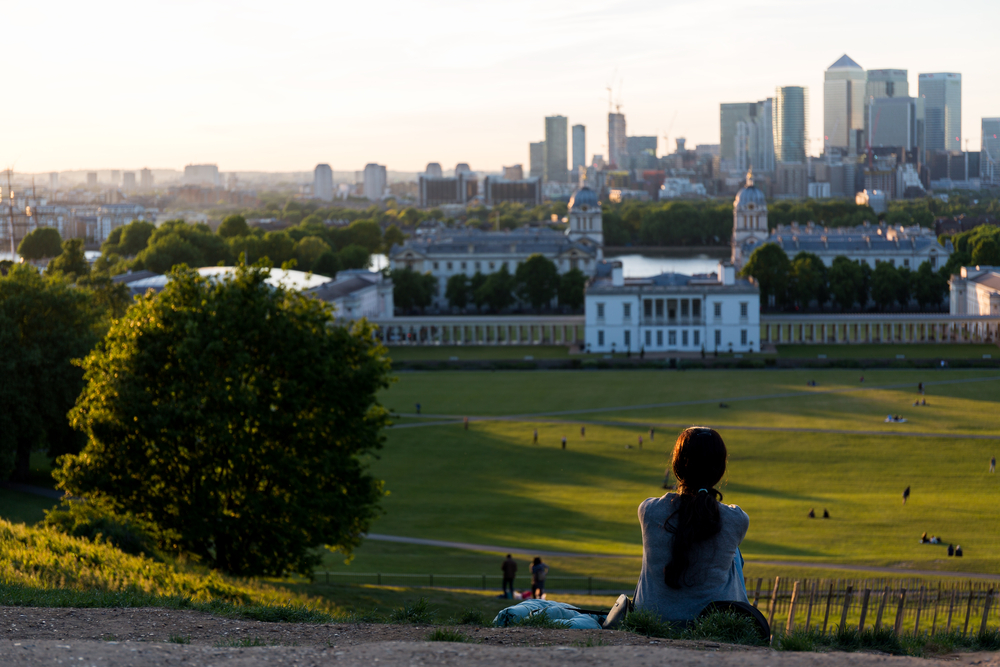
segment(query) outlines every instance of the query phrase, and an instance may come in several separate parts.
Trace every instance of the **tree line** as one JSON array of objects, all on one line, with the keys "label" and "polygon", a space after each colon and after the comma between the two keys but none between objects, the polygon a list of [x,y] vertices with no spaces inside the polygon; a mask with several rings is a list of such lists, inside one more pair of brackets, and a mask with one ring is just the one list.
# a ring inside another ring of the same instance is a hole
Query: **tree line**
[{"label": "tree line", "polygon": [[[445,285],[445,296],[452,311],[465,312],[472,305],[478,313],[484,309],[496,313],[521,304],[528,305],[537,311],[550,306],[557,297],[559,306],[575,311],[582,309],[587,278],[583,272],[575,268],[561,275],[553,262],[540,254],[534,254],[518,265],[512,275],[504,262],[496,273],[483,274],[478,271],[471,277],[461,273],[450,276]],[[389,273],[393,281],[395,305],[404,311],[423,310],[432,304],[440,289],[438,278],[429,273],[421,273],[408,268],[398,268]]]},{"label": "tree line", "polygon": [[907,311],[915,301],[920,310],[940,307],[948,290],[948,278],[958,264],[951,260],[939,270],[932,269],[929,261],[923,262],[915,271],[905,266],[895,266],[887,262],[879,262],[874,269],[866,263],[838,255],[828,268],[817,255],[803,251],[790,258],[778,244],[767,243],[760,246],[754,251],[743,268],[741,275],[754,278],[760,289],[762,307],[771,306],[784,309],[824,308],[828,304],[843,310],[858,308],[865,310],[871,304],[883,311],[897,304],[902,309]]},{"label": "tree line", "polygon": [[[76,497],[48,515],[47,525],[71,534],[109,541],[122,549],[176,555],[239,576],[281,576],[289,572],[310,575],[325,547],[350,553],[379,511],[383,483],[372,475],[366,462],[381,445],[388,412],[377,402],[377,393],[388,386],[390,363],[369,325],[335,326],[331,306],[303,294],[267,284],[267,263],[238,264],[232,276],[210,281],[188,267],[176,266],[163,292],[132,299],[124,287],[54,269],[55,259],[44,274],[28,263],[0,265],[0,474],[0,478],[27,481],[31,452],[44,452],[54,460],[56,486]],[[59,258],[70,254],[65,241]]]},{"label": "tree line", "polygon": [[[242,254],[252,263],[265,258],[275,265],[333,276],[340,270],[368,268],[372,253],[384,252],[395,243],[402,243],[405,237],[398,227],[390,226],[384,231],[375,220],[360,219],[341,227],[326,225],[313,219],[284,230],[266,232],[257,227],[249,227],[242,216],[232,215],[223,220],[216,233],[204,223],[191,224],[181,220],[169,220],[158,226],[138,220],[112,230],[101,248],[101,256],[93,267],[95,272],[112,276],[131,270],[147,270],[162,274],[181,264],[192,266],[233,265]],[[63,247],[71,248],[71,257],[82,257],[82,240],[61,241],[55,228],[38,228],[25,236],[18,248],[19,254],[27,259],[52,258],[59,266],[69,260],[63,257]],[[74,264],[72,273],[79,275],[87,271],[85,264]]]}]

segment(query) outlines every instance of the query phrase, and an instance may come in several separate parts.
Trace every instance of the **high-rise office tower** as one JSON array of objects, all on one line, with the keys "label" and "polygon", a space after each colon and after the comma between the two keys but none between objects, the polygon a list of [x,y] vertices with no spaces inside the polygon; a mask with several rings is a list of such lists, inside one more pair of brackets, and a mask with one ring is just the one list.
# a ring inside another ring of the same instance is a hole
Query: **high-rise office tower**
[{"label": "high-rise office tower", "polygon": [[364,170],[364,175],[363,190],[365,198],[374,201],[379,201],[383,198],[387,184],[387,180],[386,167],[375,163],[368,163]]},{"label": "high-rise office tower", "polygon": [[214,164],[200,164],[198,165],[190,164],[185,166],[183,181],[184,185],[194,185],[214,187],[220,185],[220,178],[218,166]]},{"label": "high-rise office tower", "polygon": [[508,166],[503,166],[503,180],[524,180],[523,168],[521,164],[516,165]]},{"label": "high-rise office tower", "polygon": [[627,150],[626,123],[624,114],[618,113],[608,113],[608,132],[609,160],[613,168],[618,168],[627,162]]},{"label": "high-rise office tower", "polygon": [[315,166],[314,173],[313,197],[322,201],[332,201],[334,196],[333,179],[333,169],[326,163]]},{"label": "high-rise office tower", "polygon": [[849,153],[858,148],[853,143],[858,131],[863,130],[865,120],[866,74],[862,67],[845,54],[826,70],[824,84],[824,149],[833,148]]},{"label": "high-rise office tower", "polygon": [[905,97],[909,96],[908,83],[908,70],[894,69],[867,70],[866,94],[867,98]]},{"label": "high-rise office tower", "polygon": [[926,145],[926,150],[961,150],[961,73],[920,73],[918,77],[918,95],[924,99]]},{"label": "high-rise office tower", "polygon": [[547,182],[562,183],[568,182],[568,122],[566,116],[550,116],[545,118],[545,164],[543,180]]},{"label": "high-rise office tower", "polygon": [[922,98],[900,97],[876,97],[869,100],[870,131],[867,139],[872,147],[899,147],[906,151],[920,150],[924,144],[924,110]]},{"label": "high-rise office tower", "polygon": [[437,178],[441,178],[443,174],[441,166],[438,162],[428,163],[428,164],[425,170],[425,175],[429,177]]},{"label": "high-rise office tower", "polygon": [[579,167],[586,167],[586,137],[585,126],[581,124],[572,126],[572,168],[575,172]]},{"label": "high-rise office tower", "polygon": [[135,172],[128,171],[123,173],[122,184],[122,188],[125,192],[130,193],[136,191],[136,176]]},{"label": "high-rise office tower", "polygon": [[147,168],[143,168],[140,172],[140,188],[144,191],[148,191],[153,189],[154,181],[153,174],[151,170]]},{"label": "high-rise office tower", "polygon": [[744,174],[751,165],[756,172],[772,172],[774,168],[773,103],[772,97],[761,101],[749,103],[728,103],[720,105],[720,168],[724,171],[736,171]]},{"label": "high-rise office tower", "polygon": [[627,157],[625,163],[618,166],[621,168],[634,169],[655,169],[657,165],[656,162],[656,156],[658,149],[658,138],[655,136],[631,136],[626,138],[626,145]]},{"label": "high-rise office tower", "polygon": [[111,170],[111,183],[114,187],[120,185],[121,181],[121,170]]},{"label": "high-rise office tower", "polygon": [[540,142],[533,142],[529,144],[529,176],[533,178],[542,178],[545,170],[545,141]]},{"label": "high-rise office tower", "polygon": [[776,163],[800,162],[804,164],[807,148],[808,88],[800,86],[777,87],[773,103],[773,132]]},{"label": "high-rise office tower", "polygon": [[982,183],[987,184],[1000,185],[1000,118],[982,118],[982,136],[980,162]]}]

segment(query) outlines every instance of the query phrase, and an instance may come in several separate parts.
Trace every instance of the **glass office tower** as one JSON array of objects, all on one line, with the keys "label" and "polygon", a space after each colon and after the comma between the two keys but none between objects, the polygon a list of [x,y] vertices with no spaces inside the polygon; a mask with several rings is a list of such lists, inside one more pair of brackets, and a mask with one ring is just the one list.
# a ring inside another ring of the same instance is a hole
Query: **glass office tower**
[{"label": "glass office tower", "polygon": [[850,153],[856,150],[855,139],[857,132],[865,128],[866,73],[862,67],[845,54],[826,70],[824,85],[824,147],[839,149],[845,153]]},{"label": "glass office tower", "polygon": [[800,86],[777,87],[772,109],[774,129],[773,133],[775,156],[777,162],[805,162],[807,148],[808,88]]},{"label": "glass office tower", "polygon": [[919,96],[924,99],[926,150],[961,150],[961,73],[923,73],[918,75]]},{"label": "glass office tower", "polygon": [[565,183],[569,181],[568,166],[568,122],[566,116],[553,116],[545,118],[545,163],[544,182]]}]

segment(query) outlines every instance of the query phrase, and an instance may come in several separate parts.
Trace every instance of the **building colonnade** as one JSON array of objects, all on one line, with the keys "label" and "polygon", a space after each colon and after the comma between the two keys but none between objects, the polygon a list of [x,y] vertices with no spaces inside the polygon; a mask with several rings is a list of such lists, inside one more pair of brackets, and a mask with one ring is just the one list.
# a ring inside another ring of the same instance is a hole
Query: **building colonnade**
[{"label": "building colonnade", "polygon": [[995,342],[1000,340],[1000,317],[903,314],[895,315],[874,314],[870,315],[789,315],[761,315],[761,343],[766,344],[912,343]]},{"label": "building colonnade", "polygon": [[548,344],[569,345],[582,343],[584,339],[584,320],[583,316],[521,317],[498,316],[493,318],[478,316],[447,316],[443,317],[398,317],[375,322],[379,326],[378,335],[385,344],[442,345],[537,345]]}]

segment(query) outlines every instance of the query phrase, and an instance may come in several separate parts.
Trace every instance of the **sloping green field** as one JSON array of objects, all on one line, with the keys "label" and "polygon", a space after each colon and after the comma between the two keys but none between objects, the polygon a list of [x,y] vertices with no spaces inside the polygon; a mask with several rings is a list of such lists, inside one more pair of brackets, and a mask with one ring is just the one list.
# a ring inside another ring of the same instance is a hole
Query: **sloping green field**
[{"label": "sloping green field", "polygon": [[[726,502],[741,505],[752,519],[743,550],[747,558],[809,564],[833,563],[951,571],[1000,572],[1000,539],[996,509],[1000,495],[1000,479],[988,472],[989,458],[1000,451],[997,411],[1000,373],[981,371],[868,371],[862,384],[858,371],[677,371],[455,372],[404,373],[383,399],[402,413],[420,401],[424,414],[453,415],[455,423],[394,428],[374,470],[387,481],[386,513],[372,529],[376,533],[551,551],[639,555],[641,550],[636,508],[643,499],[662,494],[664,468],[680,424],[717,424],[730,449],[730,468],[722,487]],[[435,562],[432,555],[408,561],[403,548],[394,560],[385,544],[368,542],[350,567],[330,559],[336,569],[394,568],[400,572],[423,570]],[[567,559],[567,571],[637,569],[637,560]],[[944,547],[919,544],[924,531],[964,547],[964,559],[947,558]],[[831,519],[807,519],[809,509],[829,510]],[[456,572],[442,549],[438,572]],[[884,424],[887,413],[904,415],[908,423]],[[913,490],[905,507],[900,496],[907,485]],[[917,382],[925,382],[926,395],[918,397]],[[462,416],[472,417],[468,432],[461,425]],[[916,398],[926,398],[928,406],[913,407]],[[539,445],[532,444],[532,431],[538,428]],[[650,425],[657,425],[655,439],[649,440]]]}]

